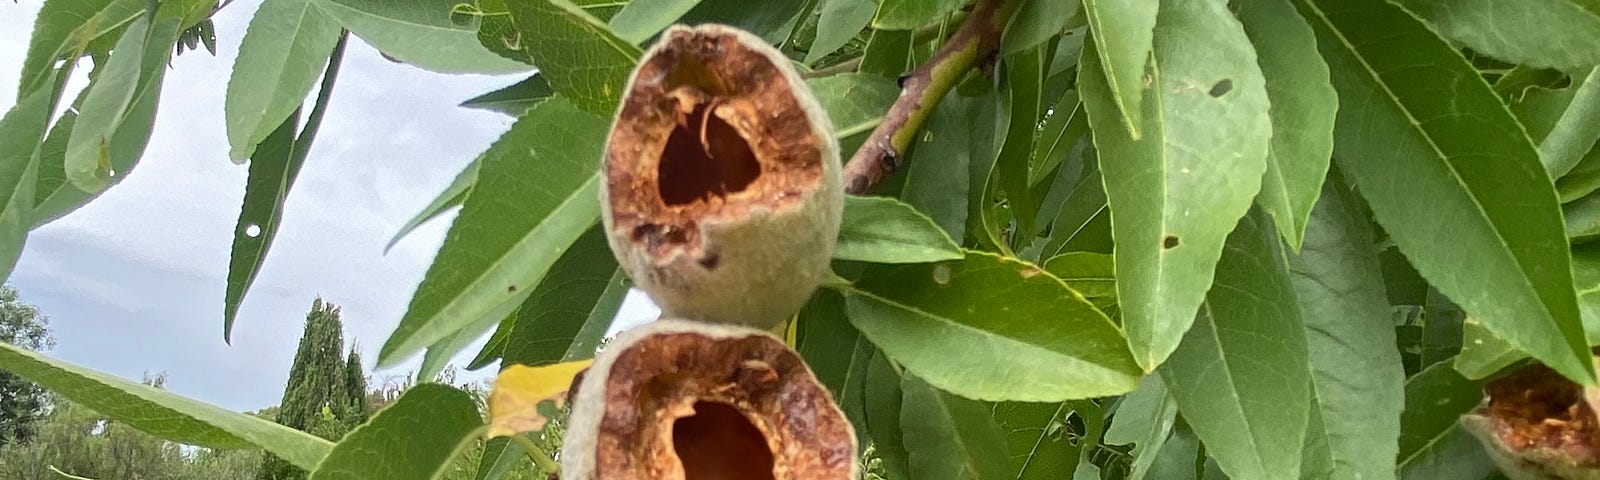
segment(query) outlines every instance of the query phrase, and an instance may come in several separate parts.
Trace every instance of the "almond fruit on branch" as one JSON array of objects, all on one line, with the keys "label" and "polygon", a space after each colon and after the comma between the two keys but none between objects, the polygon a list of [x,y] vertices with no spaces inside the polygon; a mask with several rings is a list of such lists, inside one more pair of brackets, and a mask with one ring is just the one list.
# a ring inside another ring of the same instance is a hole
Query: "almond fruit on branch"
[{"label": "almond fruit on branch", "polygon": [[852,427],[800,356],[771,334],[745,327],[665,319],[622,333],[600,355],[570,394],[572,408],[560,457],[564,479],[762,480],[850,480],[858,477],[857,447]]},{"label": "almond fruit on branch", "polygon": [[839,149],[826,114],[784,56],[753,34],[719,25],[673,26],[642,58],[628,84],[606,146],[602,168],[601,205],[610,246],[632,279],[660,305],[665,316],[774,329],[798,312],[827,274],[842,211]]}]

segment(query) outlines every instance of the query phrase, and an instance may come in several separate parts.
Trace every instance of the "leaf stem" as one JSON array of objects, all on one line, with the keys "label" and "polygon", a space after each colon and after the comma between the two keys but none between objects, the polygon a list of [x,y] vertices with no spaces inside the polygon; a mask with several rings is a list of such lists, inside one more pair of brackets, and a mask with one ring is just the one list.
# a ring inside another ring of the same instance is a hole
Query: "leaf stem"
[{"label": "leaf stem", "polygon": [[844,174],[847,193],[865,194],[895,170],[923,124],[942,99],[970,69],[993,60],[998,49],[1003,31],[1012,14],[1021,2],[1017,0],[979,0],[971,14],[951,37],[927,62],[900,78],[902,92],[878,126],[846,165]]}]

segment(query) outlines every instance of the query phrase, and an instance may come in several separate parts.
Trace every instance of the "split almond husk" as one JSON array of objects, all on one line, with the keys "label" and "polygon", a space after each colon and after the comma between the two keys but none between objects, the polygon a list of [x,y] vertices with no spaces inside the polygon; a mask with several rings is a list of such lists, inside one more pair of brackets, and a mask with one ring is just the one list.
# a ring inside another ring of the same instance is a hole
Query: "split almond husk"
[{"label": "split almond husk", "polygon": [[604,349],[572,393],[572,406],[561,456],[563,479],[763,480],[853,480],[858,474],[855,437],[851,425],[797,353],[769,333],[744,327],[665,319],[622,333]]},{"label": "split almond husk", "polygon": [[601,203],[610,246],[635,283],[652,297],[666,316],[773,329],[797,313],[827,274],[843,208],[838,145],[828,118],[787,58],[755,35],[722,25],[669,28],[643,57],[628,84],[605,149]]}]

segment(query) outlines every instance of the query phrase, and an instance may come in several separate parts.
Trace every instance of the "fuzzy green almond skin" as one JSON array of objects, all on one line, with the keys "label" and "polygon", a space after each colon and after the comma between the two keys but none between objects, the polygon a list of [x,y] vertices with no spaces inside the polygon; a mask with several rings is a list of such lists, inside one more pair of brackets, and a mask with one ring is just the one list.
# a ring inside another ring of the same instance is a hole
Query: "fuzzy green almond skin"
[{"label": "fuzzy green almond skin", "polygon": [[[642,55],[640,65],[657,54],[674,34],[690,31],[736,37],[743,45],[763,55],[781,73],[809,121],[813,134],[820,144],[822,173],[815,189],[802,193],[804,199],[777,209],[751,204],[743,218],[723,218],[715,212],[697,221],[705,251],[716,252],[719,259],[712,269],[701,264],[700,259],[677,250],[655,259],[631,237],[629,230],[615,226],[607,181],[600,182],[600,199],[609,243],[618,260],[636,284],[660,306],[665,317],[684,318],[713,323],[745,325],[764,330],[774,330],[796,314],[827,276],[842,216],[843,194],[839,148],[831,122],[807,85],[783,54],[752,34],[724,25],[706,24],[695,27],[673,26],[660,36],[664,40]],[[748,190],[728,195],[730,203],[752,193]],[[632,93],[637,69],[623,91]]]},{"label": "fuzzy green almond skin", "polygon": [[[561,478],[573,480],[597,480],[596,455],[602,421],[606,411],[606,382],[617,359],[640,342],[655,336],[689,333],[700,335],[715,341],[731,341],[751,337],[766,337],[782,345],[783,340],[766,331],[732,325],[717,325],[677,319],[665,318],[619,333],[597,356],[570,399],[571,409],[565,429],[561,454]],[[848,421],[842,421],[847,434],[842,436],[849,442],[848,451],[857,452],[853,427]],[[860,479],[859,464],[851,459],[848,479]],[[833,407],[832,416],[843,420],[843,415],[834,402],[828,402]],[[805,368],[811,382],[817,382],[808,364]]]}]

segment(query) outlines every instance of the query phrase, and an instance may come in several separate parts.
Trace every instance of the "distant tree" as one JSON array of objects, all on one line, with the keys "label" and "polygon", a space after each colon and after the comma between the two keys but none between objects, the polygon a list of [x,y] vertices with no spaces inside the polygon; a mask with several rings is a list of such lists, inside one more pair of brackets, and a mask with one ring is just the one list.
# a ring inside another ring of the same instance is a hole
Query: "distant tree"
[{"label": "distant tree", "polygon": [[[26,441],[36,433],[36,425],[48,410],[47,393],[42,388],[10,372],[0,370],[0,446],[15,441]],[[47,349],[54,346],[54,339],[50,336],[47,317],[41,314],[36,307],[22,302],[16,289],[8,285],[0,287],[0,341],[36,351]]]},{"label": "distant tree", "polygon": [[[365,377],[360,368],[360,357],[352,351],[347,358],[344,354],[342,324],[339,307],[317,297],[307,315],[304,328],[275,420],[280,424],[336,441],[367,417]],[[305,478],[305,472],[276,457],[267,456],[257,478],[264,480],[292,480]]]}]

